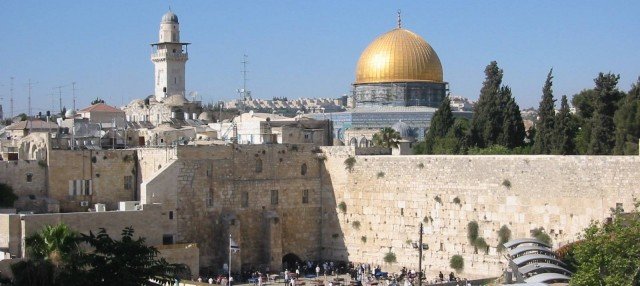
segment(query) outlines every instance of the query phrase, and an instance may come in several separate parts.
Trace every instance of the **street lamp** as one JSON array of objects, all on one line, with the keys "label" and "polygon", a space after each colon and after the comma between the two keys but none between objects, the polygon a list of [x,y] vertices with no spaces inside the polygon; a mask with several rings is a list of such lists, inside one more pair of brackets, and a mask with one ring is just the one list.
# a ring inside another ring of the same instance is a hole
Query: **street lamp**
[{"label": "street lamp", "polygon": [[411,245],[415,248],[418,248],[419,254],[419,261],[418,282],[418,286],[421,286],[422,272],[422,252],[423,250],[427,250],[429,249],[428,245],[423,243],[423,233],[424,235],[423,228],[423,223],[420,223],[419,232],[419,240],[418,244],[414,243]]}]

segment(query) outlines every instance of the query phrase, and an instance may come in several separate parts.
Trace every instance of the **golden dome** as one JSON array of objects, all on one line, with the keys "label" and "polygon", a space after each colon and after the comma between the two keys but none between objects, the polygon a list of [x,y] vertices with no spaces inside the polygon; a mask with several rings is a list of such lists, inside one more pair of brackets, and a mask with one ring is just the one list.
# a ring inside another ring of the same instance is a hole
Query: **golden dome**
[{"label": "golden dome", "polygon": [[441,63],[436,53],[430,45],[420,36],[408,30],[400,28],[396,28],[380,36],[371,43],[364,51],[361,55],[357,63],[355,84],[401,82],[413,82],[417,81],[438,82],[443,82],[443,73]]}]

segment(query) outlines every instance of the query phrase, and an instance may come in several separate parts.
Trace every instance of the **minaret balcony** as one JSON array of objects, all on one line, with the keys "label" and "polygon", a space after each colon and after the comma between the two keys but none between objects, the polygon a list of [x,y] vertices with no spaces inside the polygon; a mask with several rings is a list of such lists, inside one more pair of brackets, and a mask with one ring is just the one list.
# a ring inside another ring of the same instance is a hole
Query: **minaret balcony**
[{"label": "minaret balcony", "polygon": [[172,52],[165,50],[157,50],[151,54],[151,58],[153,61],[170,60],[182,60],[186,61],[188,58],[188,53],[182,52]]}]

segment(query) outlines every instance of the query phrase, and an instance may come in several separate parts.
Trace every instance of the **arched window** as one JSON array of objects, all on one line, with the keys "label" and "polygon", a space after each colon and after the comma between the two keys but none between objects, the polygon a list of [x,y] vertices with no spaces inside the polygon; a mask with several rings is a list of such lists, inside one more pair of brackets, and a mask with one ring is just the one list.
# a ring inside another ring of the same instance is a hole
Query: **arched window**
[{"label": "arched window", "polygon": [[305,163],[304,162],[301,166],[301,175],[306,175],[307,171],[307,164]]},{"label": "arched window", "polygon": [[352,138],[349,143],[349,146],[353,146],[357,147],[358,143],[357,139],[356,138]]}]

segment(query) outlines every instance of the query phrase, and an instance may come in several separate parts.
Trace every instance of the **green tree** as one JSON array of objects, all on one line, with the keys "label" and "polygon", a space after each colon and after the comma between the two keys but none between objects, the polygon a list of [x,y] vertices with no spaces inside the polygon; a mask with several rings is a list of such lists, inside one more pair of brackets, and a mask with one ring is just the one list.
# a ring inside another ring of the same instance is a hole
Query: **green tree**
[{"label": "green tree", "polygon": [[575,144],[576,142],[576,154],[586,154],[591,136],[591,131],[592,127],[591,122],[594,114],[595,106],[595,101],[597,96],[595,90],[591,89],[585,89],[572,97],[572,105],[576,108],[577,112],[575,117],[575,122],[577,130]]},{"label": "green tree", "polygon": [[454,123],[454,119],[450,104],[450,100],[448,96],[443,99],[443,100],[437,111],[433,115],[429,129],[426,137],[433,138],[441,138],[446,136],[452,127]]},{"label": "green tree", "polygon": [[501,108],[501,102],[499,93],[503,75],[503,70],[499,68],[496,61],[492,61],[485,69],[485,80],[481,89],[479,99],[474,108],[470,129],[470,145],[473,146],[483,148],[496,144],[499,136],[503,127]]},{"label": "green tree", "polygon": [[398,143],[401,138],[399,133],[393,129],[389,127],[385,127],[378,132],[373,135],[373,141],[374,145],[383,147],[388,148],[398,148]]},{"label": "green tree", "polygon": [[19,113],[17,117],[21,120],[19,121],[26,121],[28,118],[27,114],[23,113]]},{"label": "green tree", "polygon": [[615,114],[614,121],[616,128],[614,154],[619,155],[638,155],[638,141],[640,137],[640,76],[635,84],[633,84],[630,91],[625,96],[621,102],[618,109]]},{"label": "green tree", "polygon": [[16,201],[18,197],[14,194],[12,187],[4,183],[0,183],[0,207],[11,208],[14,206],[14,202]]},{"label": "green tree", "polygon": [[576,154],[576,145],[575,141],[576,133],[576,126],[574,117],[571,113],[566,95],[564,95],[561,100],[560,112],[556,115],[554,135],[554,140],[552,153],[554,154],[567,155]]},{"label": "green tree", "polygon": [[87,255],[84,260],[88,266],[90,270],[85,273],[86,281],[90,282],[90,285],[129,285],[133,286],[146,285],[150,279],[155,279],[166,282],[171,281],[176,273],[180,271],[181,265],[170,265],[162,258],[158,258],[159,251],[154,247],[146,246],[145,239],[140,237],[134,240],[134,231],[132,227],[127,227],[122,232],[122,236],[121,240],[114,240],[107,234],[105,229],[101,229],[97,234],[90,232],[89,235],[82,234],[82,240],[95,250]]},{"label": "green tree", "polygon": [[606,223],[592,222],[590,226],[585,229],[581,241],[574,246],[573,253],[577,269],[571,280],[569,285],[640,285],[640,221],[637,209],[629,214],[615,212],[611,221]]},{"label": "green tree", "polygon": [[536,132],[532,149],[533,154],[550,154],[554,146],[555,128],[554,130],[555,122],[555,101],[553,97],[552,84],[553,86],[553,78],[552,73],[553,69],[551,69],[548,74],[542,92],[542,98],[538,110],[538,120],[536,126]]},{"label": "green tree", "polygon": [[502,131],[499,138],[498,144],[502,145],[510,149],[523,146],[526,133],[518,104],[515,101],[511,94],[511,89],[507,86],[501,88],[500,93],[502,100],[506,104],[503,104],[504,108],[500,108],[503,110],[502,119],[503,122]]},{"label": "green tree", "polygon": [[615,142],[615,129],[613,117],[617,108],[617,103],[623,95],[617,88],[617,84],[619,79],[619,75],[615,75],[611,73],[606,74],[600,73],[594,81],[596,85],[594,89],[597,95],[595,102],[595,113],[591,122],[592,127],[587,153],[593,155],[607,155],[612,153]]}]

